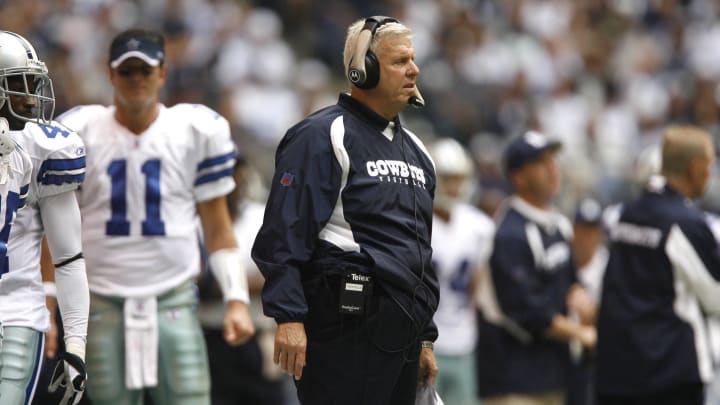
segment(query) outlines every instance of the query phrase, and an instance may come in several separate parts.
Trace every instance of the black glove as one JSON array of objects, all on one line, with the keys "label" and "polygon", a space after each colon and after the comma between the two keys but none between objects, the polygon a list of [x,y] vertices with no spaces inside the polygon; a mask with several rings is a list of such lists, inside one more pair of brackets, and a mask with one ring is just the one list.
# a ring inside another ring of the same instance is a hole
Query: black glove
[{"label": "black glove", "polygon": [[79,357],[71,353],[66,352],[59,355],[58,362],[53,372],[48,390],[53,393],[60,388],[64,389],[64,394],[59,405],[74,405],[78,404],[82,397],[85,389],[87,378],[84,361]]}]

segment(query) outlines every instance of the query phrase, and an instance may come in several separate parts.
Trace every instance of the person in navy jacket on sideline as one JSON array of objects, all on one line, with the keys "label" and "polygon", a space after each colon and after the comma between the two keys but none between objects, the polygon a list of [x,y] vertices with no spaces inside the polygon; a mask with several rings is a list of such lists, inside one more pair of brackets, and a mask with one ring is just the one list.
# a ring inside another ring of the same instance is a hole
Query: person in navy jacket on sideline
[{"label": "person in navy jacket on sideline", "polygon": [[[478,388],[483,405],[564,405],[570,361],[568,341],[576,341],[584,347],[594,347],[596,336],[594,326],[590,325],[594,317],[594,306],[583,288],[576,282],[575,267],[571,252],[572,226],[570,220],[553,208],[552,199],[560,188],[560,175],[555,156],[561,145],[538,132],[529,131],[510,142],[504,154],[505,171],[516,192],[498,214],[498,223],[489,264],[489,277],[481,286],[480,298],[483,317],[479,322],[479,333],[477,350]],[[571,320],[568,314],[570,308],[577,314],[580,321]]]},{"label": "person in navy jacket on sideline", "polygon": [[704,193],[712,170],[715,154],[711,135],[702,128],[689,126],[671,126],[664,131],[661,175],[651,178],[645,191],[637,200],[623,205],[618,222],[609,227],[610,255],[604,278],[598,321],[597,377],[598,405],[699,405],[703,403],[704,384],[712,379],[712,361],[706,315],[720,315],[720,258],[716,241],[703,212],[689,202]]},{"label": "person in navy jacket on sideline", "polygon": [[409,29],[390,17],[373,17],[354,22],[349,28],[343,57],[352,86],[350,94],[340,94],[338,104],[319,110],[288,130],[277,148],[275,170],[263,222],[251,254],[266,280],[262,294],[264,313],[277,321],[274,360],[295,377],[299,399],[304,404],[376,404],[413,405],[418,382],[433,383],[438,371],[432,348],[438,332],[432,320],[439,298],[438,282],[431,263],[432,202],[435,188],[434,165],[422,142],[401,123],[398,115],[408,104],[421,102],[416,86],[419,71]]}]

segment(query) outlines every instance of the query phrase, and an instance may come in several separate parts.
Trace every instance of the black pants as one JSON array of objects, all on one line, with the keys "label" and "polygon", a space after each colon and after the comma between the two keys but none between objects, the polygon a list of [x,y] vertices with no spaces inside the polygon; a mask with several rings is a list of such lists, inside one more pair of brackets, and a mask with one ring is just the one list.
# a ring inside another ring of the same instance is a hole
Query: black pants
[{"label": "black pants", "polygon": [[302,377],[296,384],[301,403],[307,405],[414,405],[418,374],[418,361],[420,350],[418,330],[411,318],[389,297],[385,295],[375,286],[376,295],[368,298],[365,315],[341,315],[338,310],[339,279],[322,277],[305,284],[305,292],[309,310],[305,324],[308,340],[306,363]]},{"label": "black pants", "polygon": [[211,380],[211,397],[213,405],[282,405],[285,401],[282,380],[269,380],[262,375],[262,355],[256,336],[241,346],[231,346],[226,343],[221,330],[205,328],[204,334],[207,345]]},{"label": "black pants", "polygon": [[609,395],[599,394],[597,404],[600,405],[704,405],[704,388],[702,384],[688,384],[669,388],[668,390],[654,394],[643,396],[629,396]]}]

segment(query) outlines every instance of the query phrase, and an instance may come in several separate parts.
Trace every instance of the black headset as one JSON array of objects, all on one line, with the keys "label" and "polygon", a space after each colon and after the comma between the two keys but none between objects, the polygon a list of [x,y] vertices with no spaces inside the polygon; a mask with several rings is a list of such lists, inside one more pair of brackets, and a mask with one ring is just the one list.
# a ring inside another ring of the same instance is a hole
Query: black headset
[{"label": "black headset", "polygon": [[378,84],[380,76],[379,62],[376,55],[370,48],[371,43],[377,29],[384,24],[393,22],[398,24],[398,20],[390,17],[382,16],[374,16],[366,19],[363,27],[358,36],[356,44],[356,48],[351,58],[347,68],[347,77],[354,85],[362,89],[369,89],[374,88]]}]

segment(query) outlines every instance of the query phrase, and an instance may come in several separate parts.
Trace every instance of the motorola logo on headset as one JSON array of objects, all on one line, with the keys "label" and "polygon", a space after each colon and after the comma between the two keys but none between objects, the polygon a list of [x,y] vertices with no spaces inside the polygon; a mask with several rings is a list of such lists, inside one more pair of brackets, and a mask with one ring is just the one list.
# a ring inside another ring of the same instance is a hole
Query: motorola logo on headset
[{"label": "motorola logo on headset", "polygon": [[357,84],[360,82],[361,78],[361,74],[359,70],[355,69],[350,69],[348,76],[349,79],[352,83]]}]

